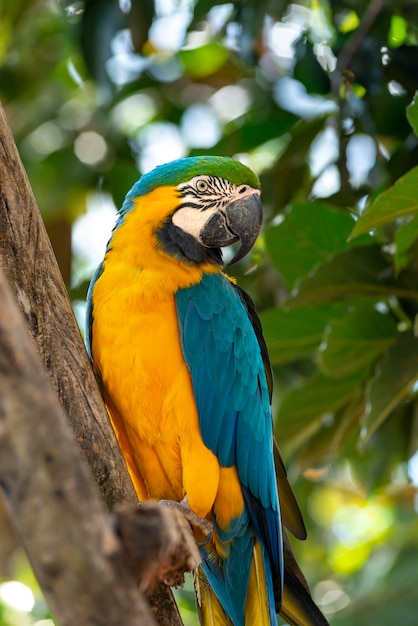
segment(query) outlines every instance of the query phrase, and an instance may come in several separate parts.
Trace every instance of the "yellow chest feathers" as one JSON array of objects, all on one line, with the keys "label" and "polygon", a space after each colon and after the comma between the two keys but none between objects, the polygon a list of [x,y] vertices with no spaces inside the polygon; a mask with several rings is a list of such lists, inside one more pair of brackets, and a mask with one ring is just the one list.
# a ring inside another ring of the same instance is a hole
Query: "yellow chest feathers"
[{"label": "yellow chest feathers", "polygon": [[[162,415],[162,405],[166,404],[173,387],[185,377],[185,366],[180,344],[174,294],[164,292],[159,296],[148,291],[144,297],[142,284],[137,289],[136,282],[140,282],[140,273],[116,266],[107,268],[98,280],[93,293],[93,337],[92,352],[95,364],[100,373],[106,391],[112,398],[118,410],[127,415],[142,411],[142,419],[139,425],[147,439],[159,436],[159,429],[154,418],[150,413]],[[116,275],[123,271],[124,281],[118,280]],[[152,425],[146,424],[151,419]],[[180,387],[184,388],[184,380]],[[130,273],[131,281],[127,280]]]},{"label": "yellow chest feathers", "polygon": [[[218,492],[220,471],[218,461],[202,441],[191,379],[181,350],[174,293],[142,297],[142,289],[135,289],[135,283],[119,285],[117,292],[112,287],[118,267],[106,269],[98,280],[93,293],[93,334],[92,351],[94,363],[101,377],[109,411],[121,448],[140,498],[167,498],[180,500],[187,494],[191,508],[202,517],[207,516]],[[203,480],[201,467],[206,468]]]},{"label": "yellow chest feathers", "polygon": [[[216,458],[203,444],[191,381],[181,348],[175,299],[176,290],[199,282],[204,271],[220,271],[213,266],[207,268],[184,265],[159,250],[153,230],[155,222],[147,217],[147,208],[137,207],[136,211],[127,214],[121,227],[116,230],[103,264],[103,272],[97,280],[92,294],[93,306],[92,352],[95,367],[100,375],[110,415],[130,472],[140,497],[181,499],[187,493],[190,505],[196,513],[206,516],[213,504],[219,486],[219,466]],[[154,191],[154,207],[167,200],[167,189]],[[202,463],[206,470],[206,492],[202,499],[201,469]]]},{"label": "yellow chest feathers", "polygon": [[[183,358],[180,342],[175,301],[176,290],[200,282],[203,272],[216,272],[220,269],[212,265],[200,266],[185,264],[166,254],[160,247],[155,232],[158,225],[162,223],[179,202],[177,191],[171,187],[163,187],[155,190],[143,198],[135,198],[134,209],[125,215],[121,224],[115,231],[103,263],[103,271],[95,285],[93,293],[93,333],[92,354],[106,389],[121,410],[131,413],[135,407],[147,407],[142,425],[144,438],[160,436],[153,417],[152,429],[147,427],[147,414],[158,412],[162,422],[172,409],[172,396],[185,395],[190,402],[193,398],[188,371]],[[164,403],[165,411],[160,410]]]}]

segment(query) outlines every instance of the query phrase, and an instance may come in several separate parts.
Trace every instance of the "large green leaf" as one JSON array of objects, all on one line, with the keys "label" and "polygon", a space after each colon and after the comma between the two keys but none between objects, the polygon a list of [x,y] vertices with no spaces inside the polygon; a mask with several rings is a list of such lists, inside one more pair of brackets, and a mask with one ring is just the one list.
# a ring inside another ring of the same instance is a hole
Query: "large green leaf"
[{"label": "large green leaf", "polygon": [[323,420],[328,418],[333,419],[333,414],[348,402],[358,396],[361,391],[364,377],[368,374],[366,370],[360,370],[350,377],[336,380],[327,377],[318,371],[314,376],[288,393],[280,404],[277,416],[276,429],[279,436],[286,440],[293,440],[293,443],[302,442],[308,437],[313,435],[321,426]]},{"label": "large green leaf", "polygon": [[279,224],[270,228],[266,232],[266,242],[269,253],[274,264],[289,289],[293,288],[295,284],[318,264],[326,260],[335,252],[346,249],[350,245],[347,241],[354,224],[354,218],[344,212],[324,203],[316,202],[308,202],[295,205],[285,214],[283,221]]},{"label": "large green leaf", "polygon": [[406,289],[400,288],[389,280],[387,276],[391,269],[383,256],[379,246],[374,245],[364,247],[352,248],[336,254],[318,267],[308,276],[300,282],[297,289],[286,302],[287,306],[292,307],[330,301],[336,299],[357,296],[374,296],[385,298],[391,295],[412,298],[418,301],[418,292]]},{"label": "large green leaf", "polygon": [[378,227],[398,219],[418,212],[418,166],[410,170],[405,175],[398,179],[394,185],[379,195],[364,211],[356,223],[351,234],[351,238],[354,238],[361,234],[366,233]]},{"label": "large green leaf", "polygon": [[359,308],[349,311],[344,318],[332,320],[326,330],[319,354],[319,364],[324,373],[331,378],[340,378],[351,374],[369,365],[395,341],[397,333],[397,327],[395,321],[390,315],[381,313],[374,309]]},{"label": "large green leaf", "polygon": [[257,115],[255,112],[250,119],[234,120],[226,126],[224,135],[218,143],[212,148],[208,150],[206,148],[205,153],[216,154],[233,154],[241,152],[249,151],[274,138],[281,137],[290,132],[297,119],[292,113],[278,110],[268,115]]},{"label": "large green leaf", "polygon": [[406,110],[407,118],[413,129],[416,136],[418,136],[418,92],[415,92],[414,97],[411,103]]},{"label": "large green leaf", "polygon": [[291,311],[282,309],[273,309],[265,311],[260,315],[264,334],[269,350],[270,359],[273,365],[297,360],[311,355],[317,349],[321,342],[326,324],[330,319],[344,314],[343,308],[332,304],[324,304],[326,305],[302,307]]},{"label": "large green leaf", "polygon": [[418,380],[418,340],[410,331],[400,334],[395,344],[388,349],[385,359],[379,367],[367,390],[367,411],[363,419],[364,429],[362,435],[362,445],[364,445],[372,434],[401,402],[409,397],[412,389]]}]

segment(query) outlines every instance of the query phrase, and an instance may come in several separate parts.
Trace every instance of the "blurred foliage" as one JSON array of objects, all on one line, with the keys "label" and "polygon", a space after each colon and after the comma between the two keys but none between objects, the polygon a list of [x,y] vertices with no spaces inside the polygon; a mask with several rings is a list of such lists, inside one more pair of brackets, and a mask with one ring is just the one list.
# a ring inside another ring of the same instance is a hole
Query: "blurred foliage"
[{"label": "blurred foliage", "polygon": [[[308,525],[309,540],[294,547],[316,598],[334,626],[399,623],[413,626],[417,620],[416,576],[418,557],[417,487],[418,293],[418,100],[418,4],[409,0],[328,0],[289,2],[285,0],[238,0],[228,3],[204,0],[94,0],[58,2],[3,0],[0,11],[0,93],[17,143],[68,283],[72,223],[88,209],[92,196],[110,194],[117,208],[139,173],[175,157],[205,153],[238,156],[261,175],[266,227],[251,257],[233,269],[241,285],[251,293],[260,312],[274,368],[276,433]],[[73,256],[72,296],[81,301],[88,285],[77,272],[84,260]],[[180,598],[184,606],[190,606],[190,591]],[[100,231],[100,211],[95,226]]]}]

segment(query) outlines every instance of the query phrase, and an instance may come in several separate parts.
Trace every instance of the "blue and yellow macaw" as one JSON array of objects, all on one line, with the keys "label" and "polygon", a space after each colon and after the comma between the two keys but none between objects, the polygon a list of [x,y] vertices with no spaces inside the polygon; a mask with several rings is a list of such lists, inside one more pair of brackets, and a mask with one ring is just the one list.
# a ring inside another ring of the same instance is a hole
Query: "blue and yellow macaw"
[{"label": "blue and yellow macaw", "polygon": [[263,223],[259,180],[252,171],[234,159],[206,156],[182,159],[160,166],[140,179],[127,194],[103,261],[93,277],[88,296],[87,346],[97,376],[100,381],[108,411],[139,500],[159,499],[183,501],[196,516],[210,521],[214,531],[200,546],[203,561],[196,577],[199,619],[204,626],[276,626],[279,611],[290,624],[301,626],[327,624],[312,598],[292,554],[281,520],[299,539],[305,536],[304,525],[273,438],[271,407],[272,375],[260,324],[250,297],[222,272],[222,247],[240,243],[232,263],[242,258],[254,244]]}]

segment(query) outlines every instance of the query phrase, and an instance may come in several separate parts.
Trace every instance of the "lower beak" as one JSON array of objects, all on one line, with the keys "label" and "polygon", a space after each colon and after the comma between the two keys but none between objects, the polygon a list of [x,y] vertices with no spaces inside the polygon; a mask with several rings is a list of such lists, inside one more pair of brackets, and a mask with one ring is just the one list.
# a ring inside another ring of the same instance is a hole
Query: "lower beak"
[{"label": "lower beak", "polygon": [[230,203],[223,211],[219,211],[213,214],[204,225],[200,232],[199,237],[202,244],[208,247],[224,247],[239,242],[240,246],[230,263],[231,264],[235,263],[243,258],[252,248],[259,234],[262,224],[262,206],[259,194],[255,194],[238,199]]}]

